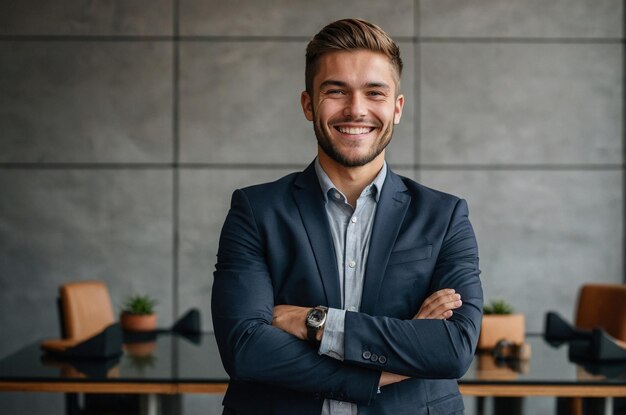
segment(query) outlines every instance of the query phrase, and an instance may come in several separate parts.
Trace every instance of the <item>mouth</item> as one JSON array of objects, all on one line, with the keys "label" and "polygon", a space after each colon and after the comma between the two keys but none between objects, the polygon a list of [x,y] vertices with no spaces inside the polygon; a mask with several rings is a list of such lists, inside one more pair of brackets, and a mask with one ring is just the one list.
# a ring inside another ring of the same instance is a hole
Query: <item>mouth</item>
[{"label": "mouth", "polygon": [[334,126],[335,129],[339,132],[345,135],[357,136],[361,135],[365,135],[370,133],[376,129],[375,127],[362,126],[358,127],[344,126]]}]

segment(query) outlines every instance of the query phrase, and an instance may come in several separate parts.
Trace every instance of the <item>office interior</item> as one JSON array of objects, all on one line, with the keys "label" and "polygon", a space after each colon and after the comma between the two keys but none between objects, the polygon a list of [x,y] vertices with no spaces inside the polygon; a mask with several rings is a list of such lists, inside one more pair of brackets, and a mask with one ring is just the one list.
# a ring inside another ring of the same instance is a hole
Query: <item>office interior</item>
[{"label": "office interior", "polygon": [[[625,284],[624,89],[624,2],[620,0],[435,0],[253,1],[147,0],[78,1],[0,1],[0,359],[28,343],[59,335],[56,299],[59,285],[72,281],[99,280],[107,284],[116,312],[129,293],[146,293],[158,300],[159,325],[166,328],[191,307],[201,311],[203,331],[211,332],[210,295],[219,234],[234,188],[272,180],[308,166],[317,150],[311,125],[304,118],[299,103],[304,84],[304,50],[309,39],[328,22],[346,17],[358,17],[378,23],[398,41],[405,64],[401,87],[406,99],[405,111],[386,155],[390,167],[400,174],[467,200],[479,247],[485,300],[504,299],[525,316],[527,333],[542,333],[545,313],[551,309],[573,319],[579,287],[587,283]],[[11,414],[64,414],[64,395],[52,393],[1,392],[0,412]],[[221,395],[182,395],[184,414],[221,414]],[[524,413],[552,413],[556,400],[548,397],[526,398]],[[475,413],[475,397],[466,397],[466,414]]]}]

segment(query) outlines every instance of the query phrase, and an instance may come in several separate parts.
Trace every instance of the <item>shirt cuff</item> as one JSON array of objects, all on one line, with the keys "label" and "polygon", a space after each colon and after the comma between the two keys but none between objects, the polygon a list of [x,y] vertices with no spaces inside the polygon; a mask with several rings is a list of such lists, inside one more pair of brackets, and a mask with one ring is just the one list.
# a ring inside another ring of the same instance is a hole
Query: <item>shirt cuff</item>
[{"label": "shirt cuff", "polygon": [[332,358],[343,361],[344,359],[344,338],[345,316],[346,311],[337,309],[329,308],[328,310],[321,343],[318,352],[321,355],[326,355]]}]

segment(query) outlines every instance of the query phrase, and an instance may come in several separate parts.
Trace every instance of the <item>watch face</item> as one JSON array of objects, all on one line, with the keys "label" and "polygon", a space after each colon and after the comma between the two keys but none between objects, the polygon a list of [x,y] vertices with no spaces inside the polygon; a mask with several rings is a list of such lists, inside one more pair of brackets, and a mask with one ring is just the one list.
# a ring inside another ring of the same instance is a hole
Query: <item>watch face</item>
[{"label": "watch face", "polygon": [[321,325],[325,321],[326,313],[322,310],[316,309],[312,309],[309,314],[307,319],[307,323],[311,326],[313,327],[317,327]]}]

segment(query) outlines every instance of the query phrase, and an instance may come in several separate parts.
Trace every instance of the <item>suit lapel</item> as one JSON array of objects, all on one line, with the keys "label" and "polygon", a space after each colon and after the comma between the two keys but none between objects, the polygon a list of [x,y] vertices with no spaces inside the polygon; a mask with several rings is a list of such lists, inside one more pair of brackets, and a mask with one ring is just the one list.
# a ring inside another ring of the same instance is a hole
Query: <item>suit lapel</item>
[{"label": "suit lapel", "polygon": [[294,184],[293,193],[298,208],[312,248],[325,291],[328,306],[334,308],[341,308],[341,300],[339,278],[335,253],[323,197],[313,164],[311,164],[296,180]]},{"label": "suit lapel", "polygon": [[361,311],[370,314],[374,314],[376,303],[389,257],[391,253],[410,202],[410,197],[406,192],[406,187],[399,177],[389,169],[387,177],[383,186],[376,210],[365,274],[361,305]]}]

